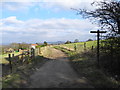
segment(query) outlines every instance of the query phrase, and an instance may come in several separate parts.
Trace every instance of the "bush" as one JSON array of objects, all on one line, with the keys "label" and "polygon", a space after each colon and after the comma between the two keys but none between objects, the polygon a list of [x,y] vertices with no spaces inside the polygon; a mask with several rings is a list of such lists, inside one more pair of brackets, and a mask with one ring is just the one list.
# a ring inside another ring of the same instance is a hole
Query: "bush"
[{"label": "bush", "polygon": [[[103,68],[107,70],[107,71],[113,75],[117,75],[120,76],[120,69],[119,71],[120,65],[120,59],[119,61],[120,57],[120,43],[119,45],[120,41],[120,37],[114,37],[116,38],[111,38],[101,41],[100,50],[101,55],[100,53],[101,57],[100,62]],[[120,80],[120,77],[119,78]]]},{"label": "bush", "polygon": [[87,41],[94,41],[92,39],[88,39]]},{"label": "bush", "polygon": [[71,41],[66,41],[65,44],[67,44],[71,43]]},{"label": "bush", "polygon": [[45,41],[44,40],[44,45],[47,46],[49,44]]}]

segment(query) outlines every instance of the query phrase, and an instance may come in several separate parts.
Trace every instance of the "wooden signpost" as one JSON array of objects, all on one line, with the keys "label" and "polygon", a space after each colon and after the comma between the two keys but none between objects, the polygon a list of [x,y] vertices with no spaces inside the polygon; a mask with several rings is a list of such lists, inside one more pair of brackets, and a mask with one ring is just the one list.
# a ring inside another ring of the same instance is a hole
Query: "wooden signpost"
[{"label": "wooden signpost", "polygon": [[97,55],[98,67],[99,65],[99,41],[100,33],[106,33],[108,31],[102,31],[96,30],[98,31],[90,31],[90,33],[97,33]]}]

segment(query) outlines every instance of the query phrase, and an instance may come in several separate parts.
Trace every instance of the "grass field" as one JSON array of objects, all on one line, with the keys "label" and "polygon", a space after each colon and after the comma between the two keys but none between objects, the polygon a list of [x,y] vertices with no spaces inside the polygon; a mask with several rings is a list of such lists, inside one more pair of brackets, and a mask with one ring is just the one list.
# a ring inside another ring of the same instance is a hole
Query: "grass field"
[{"label": "grass field", "polygon": [[[75,48],[74,48],[76,45],[76,51],[81,52],[79,51],[84,51],[85,48],[87,49],[85,50],[88,50],[92,48],[92,45],[94,49],[95,48],[97,44],[97,41],[89,41],[87,42],[81,42],[77,43],[63,44],[58,46],[71,50],[73,50],[74,52]],[[86,47],[84,47],[84,43],[86,43],[86,46],[85,44]]]},{"label": "grass field", "polygon": [[[5,55],[0,55],[0,64],[8,64],[9,63],[8,60],[4,59],[8,57],[8,54],[3,54]],[[15,53],[10,53],[11,55],[14,54],[14,56],[21,54],[18,52],[13,52]]]}]

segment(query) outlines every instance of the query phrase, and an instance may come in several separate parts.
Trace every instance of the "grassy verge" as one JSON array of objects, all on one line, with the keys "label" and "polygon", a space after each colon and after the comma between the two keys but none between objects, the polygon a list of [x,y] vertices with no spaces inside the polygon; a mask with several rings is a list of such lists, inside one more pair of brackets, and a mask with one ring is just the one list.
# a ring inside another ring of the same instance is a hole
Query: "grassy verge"
[{"label": "grassy verge", "polygon": [[12,73],[1,78],[2,82],[1,80],[2,84],[2,88],[22,88],[29,87],[30,83],[30,75],[33,73],[44,64],[48,61],[48,59],[43,57],[44,56],[37,56],[35,60],[32,61],[28,64],[22,65],[15,68],[17,69],[14,69]]},{"label": "grassy verge", "polygon": [[91,52],[90,51],[84,52],[79,52],[79,53],[71,51],[59,46],[54,46],[54,48],[58,49],[66,53],[69,57],[71,65],[78,74],[83,76],[89,80],[91,84],[92,85],[96,88],[115,88],[119,86],[120,84],[120,83],[110,77],[105,75],[101,69],[97,68],[96,63],[95,54],[93,52],[95,51]]}]

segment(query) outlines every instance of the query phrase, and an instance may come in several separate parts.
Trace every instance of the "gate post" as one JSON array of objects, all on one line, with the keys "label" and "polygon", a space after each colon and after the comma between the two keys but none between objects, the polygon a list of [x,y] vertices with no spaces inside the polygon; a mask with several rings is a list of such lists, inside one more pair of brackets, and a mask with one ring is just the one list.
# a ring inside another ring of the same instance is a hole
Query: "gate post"
[{"label": "gate post", "polygon": [[11,58],[11,54],[9,54],[9,58],[10,70],[11,74],[12,72],[12,65]]},{"label": "gate post", "polygon": [[86,50],[86,41],[84,44],[84,50]]}]

